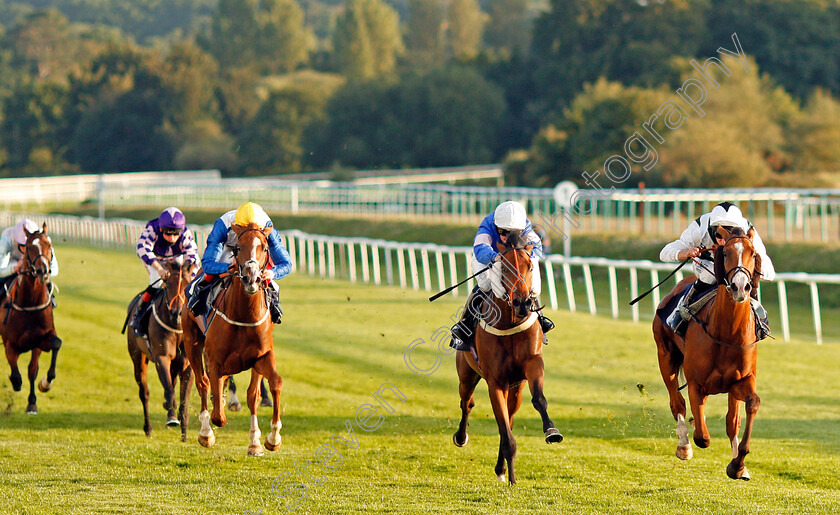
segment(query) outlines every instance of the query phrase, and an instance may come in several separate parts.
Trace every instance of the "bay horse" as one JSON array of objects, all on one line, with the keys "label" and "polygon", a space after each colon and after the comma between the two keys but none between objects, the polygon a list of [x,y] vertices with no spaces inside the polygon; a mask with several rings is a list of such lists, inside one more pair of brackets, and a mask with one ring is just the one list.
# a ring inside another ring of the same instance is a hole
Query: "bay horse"
[{"label": "bay horse", "polygon": [[[499,452],[495,472],[498,479],[504,482],[506,465],[510,484],[515,484],[514,460],[516,455],[516,443],[511,430],[512,418],[521,405],[523,389],[527,381],[532,397],[532,404],[541,416],[546,443],[560,443],[563,438],[549,417],[543,389],[544,365],[542,356],[543,332],[537,320],[537,313],[532,311],[530,298],[532,271],[531,252],[534,244],[527,243],[521,233],[510,232],[507,244],[499,242],[496,247],[502,256],[500,276],[494,290],[503,290],[503,298],[488,294],[488,308],[492,318],[483,313],[475,334],[476,359],[471,352],[457,352],[456,361],[462,417],[457,431],[453,436],[453,443],[460,448],[468,443],[467,425],[468,417],[474,405],[473,392],[482,377],[487,382],[490,400],[500,435]],[[495,273],[494,269],[484,273]]]},{"label": "bay horse", "polygon": [[[199,442],[202,446],[209,447],[215,444],[215,436],[210,422],[222,428],[226,423],[222,391],[224,382],[230,375],[251,369],[251,379],[247,394],[247,403],[251,413],[250,441],[248,451],[248,456],[261,456],[265,453],[259,439],[261,435],[257,418],[257,406],[260,400],[260,383],[263,376],[267,377],[273,398],[273,414],[265,447],[272,452],[281,446],[280,400],[282,380],[277,372],[273,346],[273,323],[271,319],[264,289],[272,286],[263,284],[261,277],[269,262],[267,237],[274,227],[262,228],[256,224],[241,226],[233,224],[232,228],[236,233],[238,242],[235,251],[235,261],[230,267],[230,285],[218,295],[214,302],[205,333],[201,329],[202,325],[188,309],[184,315],[185,342],[189,350],[190,364],[196,376],[196,385],[201,398]],[[207,410],[208,387],[212,394],[213,410],[211,415]]]},{"label": "bay horse", "polygon": [[[693,454],[685,418],[687,406],[677,384],[681,367],[685,377],[695,427],[693,440],[698,447],[707,448],[711,442],[705,419],[705,403],[709,395],[728,393],[728,411],[726,417],[726,431],[731,443],[732,459],[725,470],[731,479],[750,480],[750,475],[744,464],[745,458],[750,451],[750,440],[754,421],[760,405],[760,399],[756,392],[756,374],[757,344],[753,314],[750,301],[750,291],[758,287],[761,267],[760,258],[752,243],[755,231],[752,227],[746,234],[739,228],[733,228],[731,232],[720,226],[717,235],[725,240],[725,244],[716,247],[714,253],[714,270],[717,281],[716,296],[700,309],[689,322],[684,339],[675,334],[658,316],[654,317],[653,332],[657,347],[660,372],[670,395],[670,407],[677,424],[678,446],[675,454],[682,460],[692,459]],[[660,303],[659,309],[663,309],[670,300],[696,279],[693,275],[681,281]],[[740,402],[745,402],[746,420],[743,439],[739,444],[738,435],[741,425]]]},{"label": "bay horse", "polygon": [[38,388],[42,393],[50,390],[56,375],[57,354],[61,347],[62,341],[57,337],[53,317],[54,286],[50,281],[53,250],[51,242],[47,235],[47,227],[45,223],[41,230],[31,233],[24,228],[27,239],[19,273],[15,280],[7,284],[6,298],[0,307],[0,333],[11,370],[10,378],[14,391],[21,391],[22,380],[18,367],[18,358],[21,353],[32,351],[28,371],[30,390],[26,414],[37,414],[35,383],[39,368],[39,357],[42,352],[52,352],[51,361],[47,374],[38,384]]},{"label": "bay horse", "polygon": [[[129,330],[127,336],[127,348],[133,363],[134,376],[139,388],[139,396],[143,406],[144,418],[144,432],[149,437],[151,432],[148,406],[149,390],[147,380],[147,364],[153,362],[164,391],[164,408],[167,412],[166,426],[181,426],[181,441],[186,441],[189,413],[189,397],[192,386],[192,372],[184,347],[184,339],[181,321],[185,300],[184,292],[199,265],[191,262],[185,263],[182,255],[174,259],[162,259],[161,262],[168,274],[161,292],[151,302],[147,334],[147,338],[135,336],[134,330]],[[181,380],[180,395],[180,404],[176,418],[174,392],[179,376]],[[129,304],[126,322],[130,319],[139,304],[140,293]],[[125,324],[122,331],[126,332]]]}]

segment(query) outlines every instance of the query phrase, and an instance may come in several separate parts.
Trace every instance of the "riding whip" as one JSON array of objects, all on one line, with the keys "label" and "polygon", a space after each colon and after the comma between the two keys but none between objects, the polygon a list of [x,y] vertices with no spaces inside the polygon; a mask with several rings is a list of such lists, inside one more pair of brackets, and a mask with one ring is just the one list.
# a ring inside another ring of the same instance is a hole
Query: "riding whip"
[{"label": "riding whip", "polygon": [[665,282],[674,275],[686,264],[693,260],[690,258],[685,260],[666,277],[656,285],[651,288],[631,301],[628,305],[633,305],[645,297]]},{"label": "riding whip", "polygon": [[454,289],[480,274],[492,268],[492,264],[491,264],[472,275],[460,282],[440,292],[429,298],[430,303],[431,302],[444,295],[448,293]]}]

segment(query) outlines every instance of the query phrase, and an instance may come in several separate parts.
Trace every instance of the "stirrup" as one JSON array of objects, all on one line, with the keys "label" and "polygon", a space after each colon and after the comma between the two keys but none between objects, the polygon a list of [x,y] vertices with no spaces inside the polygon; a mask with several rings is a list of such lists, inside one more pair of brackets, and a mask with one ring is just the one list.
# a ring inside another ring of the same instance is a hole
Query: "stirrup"
[{"label": "stirrup", "polygon": [[547,317],[538,311],[537,313],[539,322],[543,333],[547,333],[555,327],[555,324]]}]

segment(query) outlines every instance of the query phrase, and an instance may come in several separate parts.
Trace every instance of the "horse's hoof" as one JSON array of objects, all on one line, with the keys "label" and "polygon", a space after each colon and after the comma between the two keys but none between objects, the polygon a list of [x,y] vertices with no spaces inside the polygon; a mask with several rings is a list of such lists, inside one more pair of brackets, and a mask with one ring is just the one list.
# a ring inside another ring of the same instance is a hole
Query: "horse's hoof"
[{"label": "horse's hoof", "polygon": [[248,449],[248,456],[253,457],[265,456],[264,455],[264,451],[262,446],[260,445],[251,445]]},{"label": "horse's hoof", "polygon": [[228,410],[231,411],[237,412],[242,410],[242,405],[238,402],[236,403],[232,403],[228,405]]},{"label": "horse's hoof", "polygon": [[268,441],[267,437],[264,443],[265,448],[270,451],[275,451],[280,448],[282,444],[282,440],[280,439],[279,438],[276,444],[272,444]]},{"label": "horse's hoof", "polygon": [[739,471],[735,462],[736,461],[731,461],[726,468],[727,476],[732,479],[741,479],[747,481],[751,479],[751,477],[746,467],[741,467]]},{"label": "horse's hoof", "polygon": [[180,422],[177,418],[173,417],[170,417],[166,422],[166,426],[171,427],[180,426]]},{"label": "horse's hoof", "polygon": [[704,449],[709,447],[710,443],[710,439],[707,438],[705,439],[695,437],[694,440],[695,445],[696,445],[700,448]]},{"label": "horse's hoof", "polygon": [[37,406],[34,404],[29,404],[26,409],[26,413],[32,415],[37,415],[38,411]]},{"label": "horse's hoof", "polygon": [[181,437],[181,441],[183,442],[187,442],[188,439],[186,434],[182,434]]},{"label": "horse's hoof", "polygon": [[693,458],[693,450],[690,444],[684,447],[678,446],[675,454],[679,459],[684,460],[689,460]]},{"label": "horse's hoof", "polygon": [[52,385],[49,381],[46,380],[46,378],[42,378],[42,379],[38,384],[38,389],[42,392],[47,392],[51,389]]},{"label": "horse's hoof", "polygon": [[506,482],[505,474],[503,473],[501,474],[497,474],[496,476],[499,481],[504,483],[505,482]]},{"label": "horse's hoof", "polygon": [[273,407],[273,402],[270,398],[266,397],[263,397],[260,403],[260,406],[267,407]]},{"label": "horse's hoof", "polygon": [[199,435],[198,440],[201,445],[205,447],[212,447],[215,443],[215,435],[212,433],[208,436]]},{"label": "horse's hoof", "polygon": [[452,435],[453,443],[458,447],[463,447],[468,444],[469,440],[469,438],[468,434],[465,434],[465,438],[463,442],[458,443],[460,442],[457,440],[457,433]]},{"label": "horse's hoof", "polygon": [[560,443],[563,439],[563,435],[557,429],[552,427],[548,429],[545,433],[545,439],[546,443]]}]

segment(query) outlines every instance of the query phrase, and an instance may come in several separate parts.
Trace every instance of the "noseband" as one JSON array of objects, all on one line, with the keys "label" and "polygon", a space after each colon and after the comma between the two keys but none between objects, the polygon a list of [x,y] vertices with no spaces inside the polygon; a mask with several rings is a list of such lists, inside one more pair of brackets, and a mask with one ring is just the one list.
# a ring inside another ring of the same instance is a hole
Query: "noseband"
[{"label": "noseband", "polygon": [[[732,285],[732,278],[739,273],[743,273],[747,276],[748,282],[752,282],[752,273],[746,267],[739,263],[739,265],[724,271],[723,279],[724,285],[729,289]],[[748,236],[730,236],[727,240],[724,246],[728,245],[730,241],[737,239],[743,239],[749,241]]]}]

